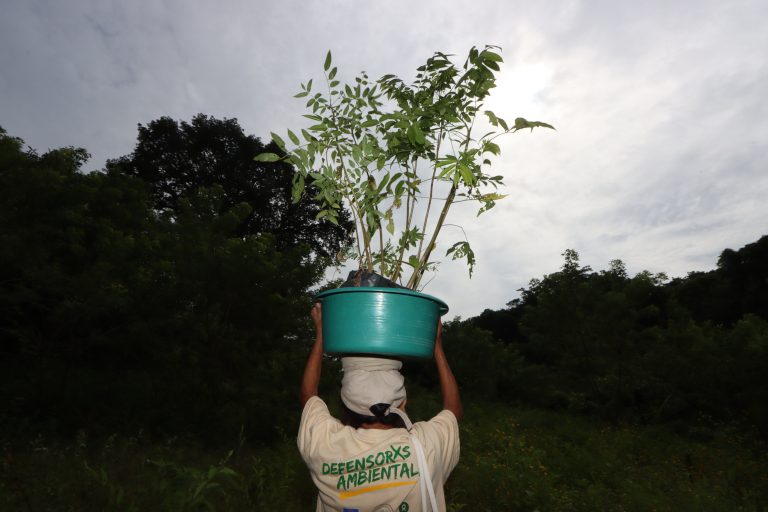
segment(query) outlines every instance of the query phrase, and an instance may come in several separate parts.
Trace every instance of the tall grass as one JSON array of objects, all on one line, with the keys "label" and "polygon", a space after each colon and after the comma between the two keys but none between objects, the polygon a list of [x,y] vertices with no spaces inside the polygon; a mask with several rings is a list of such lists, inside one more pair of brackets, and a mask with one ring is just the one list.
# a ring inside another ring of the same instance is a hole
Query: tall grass
[{"label": "tall grass", "polygon": [[[690,429],[683,434],[670,427],[644,427],[614,426],[566,414],[488,404],[469,406],[462,426],[462,459],[445,488],[451,511],[763,511],[768,500],[768,460],[763,446],[740,431],[726,426],[716,429]],[[156,442],[140,435],[93,440],[82,434],[66,444],[42,439],[3,441],[0,477],[0,511],[218,511],[261,510],[306,511],[314,508],[315,491],[290,434],[271,446],[250,446],[242,440],[233,440],[231,448],[212,449],[182,438]]]},{"label": "tall grass", "polygon": [[768,502],[768,460],[762,446],[747,439],[737,430],[726,427],[716,430],[698,429],[683,435],[667,427],[646,427],[612,426],[573,416],[533,410],[505,410],[501,409],[482,420],[471,420],[462,428],[462,461],[453,475],[448,491],[453,510],[588,511],[761,511]]}]

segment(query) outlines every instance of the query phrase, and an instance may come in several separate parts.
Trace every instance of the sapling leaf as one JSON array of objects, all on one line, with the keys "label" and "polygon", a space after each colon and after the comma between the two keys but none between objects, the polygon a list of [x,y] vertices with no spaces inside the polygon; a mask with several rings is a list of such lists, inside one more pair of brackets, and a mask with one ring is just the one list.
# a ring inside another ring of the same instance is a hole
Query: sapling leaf
[{"label": "sapling leaf", "polygon": [[503,62],[503,58],[498,54],[488,50],[484,50],[481,54],[481,57],[485,60],[489,60],[495,62]]},{"label": "sapling leaf", "polygon": [[475,182],[474,176],[470,168],[466,164],[460,163],[458,165],[458,170],[461,176],[461,178],[465,185],[472,186]]},{"label": "sapling leaf", "polygon": [[529,121],[523,118],[519,117],[515,119],[515,131],[522,130],[520,129],[530,128],[532,132],[534,127],[542,127],[554,130],[556,129],[551,125],[543,122],[535,121]]},{"label": "sapling leaf", "polygon": [[495,201],[503,199],[507,197],[508,196],[507,194],[489,193],[481,195],[479,199],[483,201]]},{"label": "sapling leaf", "polygon": [[300,174],[295,174],[292,189],[292,202],[295,204],[299,202],[304,191],[305,186],[304,177]]},{"label": "sapling leaf", "polygon": [[381,193],[389,182],[390,180],[390,174],[388,173],[383,176],[377,187],[377,193]]},{"label": "sapling leaf", "polygon": [[331,59],[332,61],[331,53],[330,49],[327,53],[327,55],[324,64],[324,70],[327,71],[328,71],[331,65]]},{"label": "sapling leaf", "polygon": [[285,151],[285,143],[283,139],[280,136],[273,132],[270,132],[273,141],[284,151]]},{"label": "sapling leaf", "polygon": [[264,152],[266,153],[261,153],[255,156],[254,159],[257,162],[275,162],[280,160],[280,157],[276,154],[272,153],[268,153]]},{"label": "sapling leaf", "polygon": [[426,143],[426,139],[424,134],[420,126],[416,123],[412,124],[413,129],[413,133],[414,139],[417,144],[423,145]]},{"label": "sapling leaf", "polygon": [[303,159],[305,158],[305,154],[301,149],[297,148],[293,154],[288,154],[285,159],[289,163],[298,167],[302,165]]},{"label": "sapling leaf", "polygon": [[501,152],[500,148],[496,143],[492,142],[486,142],[484,145],[484,151],[482,152],[489,152],[497,156],[499,156]]},{"label": "sapling leaf", "polygon": [[457,162],[457,158],[452,155],[448,155],[444,157],[440,159],[439,159],[436,165],[437,168],[448,166]]},{"label": "sapling leaf", "polygon": [[452,255],[452,259],[454,260],[462,258],[466,258],[468,264],[469,276],[472,277],[474,266],[476,262],[474,253],[468,241],[462,241],[456,243],[446,251],[446,256]]}]

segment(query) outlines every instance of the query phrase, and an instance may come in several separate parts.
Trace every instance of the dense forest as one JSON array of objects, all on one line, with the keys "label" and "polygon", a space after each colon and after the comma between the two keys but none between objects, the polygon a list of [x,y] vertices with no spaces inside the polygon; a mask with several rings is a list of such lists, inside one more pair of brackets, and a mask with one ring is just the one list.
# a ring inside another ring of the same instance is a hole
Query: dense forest
[{"label": "dense forest", "polygon": [[[40,154],[0,128],[0,450],[0,510],[230,510],[272,508],[301,511],[312,506],[313,486],[291,443],[299,418],[297,387],[311,337],[307,311],[327,269],[351,235],[348,218],[336,225],[316,220],[317,208],[309,196],[295,205],[291,200],[292,169],[284,163],[255,163],[256,153],[280,150],[244,133],[234,118],[221,120],[200,114],[188,122],[162,118],[140,126],[134,152],[109,161],[102,171],[84,172],[87,150],[67,147]],[[711,270],[673,279],[644,271],[631,277],[620,259],[598,272],[581,263],[575,249],[564,250],[562,268],[533,280],[503,309],[447,323],[444,343],[467,405],[467,419],[462,425],[462,461],[445,491],[457,510],[619,510],[761,510],[768,498],[768,378],[768,235],[739,249],[724,249]],[[416,419],[424,419],[438,409],[436,376],[430,363],[410,361],[404,368]],[[331,398],[339,385],[336,361],[327,361],[323,392]]]}]

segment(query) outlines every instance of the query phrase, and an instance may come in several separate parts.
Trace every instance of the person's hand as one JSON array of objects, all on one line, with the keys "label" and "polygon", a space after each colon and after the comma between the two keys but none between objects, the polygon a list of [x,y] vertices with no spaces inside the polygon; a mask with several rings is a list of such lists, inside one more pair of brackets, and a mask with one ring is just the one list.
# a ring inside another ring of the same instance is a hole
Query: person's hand
[{"label": "person's hand", "polygon": [[314,322],[316,333],[317,336],[322,336],[322,307],[320,302],[316,302],[310,312],[310,316]]},{"label": "person's hand", "polygon": [[438,352],[442,352],[443,348],[442,343],[442,320],[438,319],[436,335],[435,342],[434,351],[436,355]]},{"label": "person's hand", "polygon": [[443,409],[450,410],[458,421],[464,415],[457,383],[448,363],[446,356],[443,350],[442,333],[442,321],[438,319],[434,353],[434,358],[440,383],[441,392],[443,396]]},{"label": "person's hand", "polygon": [[316,331],[316,335],[314,343],[308,357],[300,389],[300,401],[304,406],[311,397],[317,396],[322,365],[323,355],[322,320],[322,311],[320,302],[316,302],[310,312],[310,316],[314,322]]}]

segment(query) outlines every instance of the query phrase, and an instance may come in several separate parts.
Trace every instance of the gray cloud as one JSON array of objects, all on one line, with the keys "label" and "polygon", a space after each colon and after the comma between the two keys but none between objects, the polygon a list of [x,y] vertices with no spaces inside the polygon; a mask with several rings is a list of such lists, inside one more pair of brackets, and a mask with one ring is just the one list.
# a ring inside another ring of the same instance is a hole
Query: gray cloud
[{"label": "gray cloud", "polygon": [[319,74],[326,50],[331,49],[343,80],[364,69],[376,76],[391,72],[407,78],[435,49],[462,55],[471,45],[498,44],[504,48],[505,65],[488,107],[507,118],[521,116],[553,122],[559,131],[514,134],[502,144],[503,155],[493,166],[506,177],[508,198],[476,222],[472,208],[458,208],[450,222],[463,225],[480,261],[475,277],[470,281],[462,264],[447,261],[426,291],[443,296],[463,317],[505,304],[531,278],[557,270],[564,248],[578,249],[585,264],[604,269],[612,258],[623,258],[631,273],[646,269],[679,275],[712,267],[724,247],[738,248],[766,233],[768,185],[768,125],[764,90],[768,90],[768,65],[766,61],[768,5],[760,0],[620,3],[607,1],[560,0],[553,2],[459,1],[362,3],[343,0],[300,2],[127,2],[12,0],[5,2],[0,31],[0,125],[40,150],[67,145],[84,146],[95,155],[87,168],[100,168],[106,159],[132,151],[137,125],[165,115],[186,119],[199,112],[238,119],[248,132],[261,136],[301,124],[302,103],[291,98],[299,83]]}]

